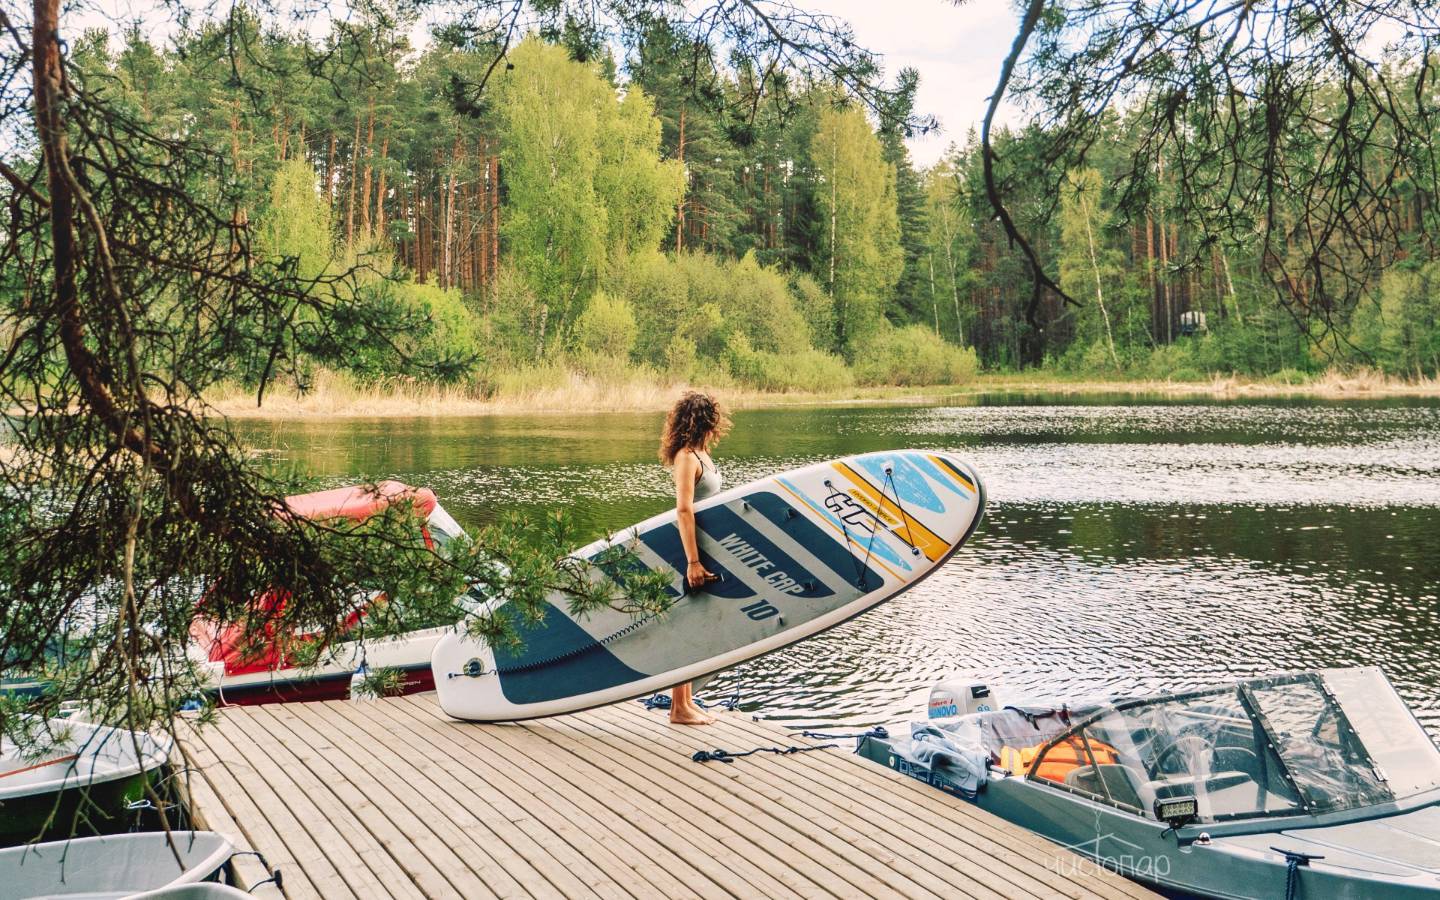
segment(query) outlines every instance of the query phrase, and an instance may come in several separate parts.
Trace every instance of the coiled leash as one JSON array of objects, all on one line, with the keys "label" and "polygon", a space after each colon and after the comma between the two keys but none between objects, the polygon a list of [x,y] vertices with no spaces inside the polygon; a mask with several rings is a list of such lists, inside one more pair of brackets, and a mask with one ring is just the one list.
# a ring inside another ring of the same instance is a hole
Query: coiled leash
[{"label": "coiled leash", "polygon": [[703,763],[708,762],[732,763],[735,759],[763,752],[779,755],[789,755],[816,750],[836,748],[841,746],[833,741],[853,739],[857,739],[857,751],[861,739],[868,737],[884,739],[889,737],[887,730],[881,725],[864,732],[851,734],[834,734],[812,731],[803,731],[798,733],[804,737],[832,741],[831,743],[804,747],[791,746],[786,748],[774,747],[762,747],[735,754],[722,749],[708,751],[702,750],[692,755],[692,761]]},{"label": "coiled leash", "polygon": [[698,751],[692,755],[692,761],[699,763],[712,762],[732,763],[737,759],[759,753],[770,753],[783,756],[824,749],[837,748],[839,744],[829,743],[821,745],[803,747],[791,746],[786,748],[774,747],[761,747],[738,753],[732,753],[723,749],[707,750]]},{"label": "coiled leash", "polygon": [[[723,709],[732,711],[738,708],[740,701],[740,695],[738,689],[730,698],[710,703],[698,698],[692,698],[694,703],[702,709]],[[644,705],[646,710],[669,710],[673,704],[671,696],[661,693],[657,693],[649,697],[640,698],[635,701]]]}]

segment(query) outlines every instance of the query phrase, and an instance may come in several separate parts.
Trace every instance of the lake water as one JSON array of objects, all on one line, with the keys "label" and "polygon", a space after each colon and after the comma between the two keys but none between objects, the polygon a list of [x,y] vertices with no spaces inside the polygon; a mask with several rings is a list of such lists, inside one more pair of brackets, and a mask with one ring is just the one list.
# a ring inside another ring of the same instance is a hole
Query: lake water
[{"label": "lake water", "polygon": [[[1065,400],[990,395],[937,406],[792,408],[741,412],[715,456],[728,486],[818,460],[856,452],[904,447],[953,449],[972,460],[988,483],[988,517],[968,546],[917,588],[839,628],[719,676],[706,692],[715,698],[739,689],[745,709],[792,724],[866,725],[904,721],[920,711],[930,684],[950,672],[973,673],[997,685],[1003,699],[1079,699],[1120,692],[1178,689],[1294,668],[1374,664],[1382,666],[1432,733],[1440,738],[1440,403],[1174,402],[1120,398]],[[333,484],[382,475],[433,488],[462,525],[480,526],[504,511],[568,507],[590,537],[621,529],[672,504],[668,477],[654,457],[662,417],[651,413],[241,423],[248,442],[281,463],[290,462]]]}]

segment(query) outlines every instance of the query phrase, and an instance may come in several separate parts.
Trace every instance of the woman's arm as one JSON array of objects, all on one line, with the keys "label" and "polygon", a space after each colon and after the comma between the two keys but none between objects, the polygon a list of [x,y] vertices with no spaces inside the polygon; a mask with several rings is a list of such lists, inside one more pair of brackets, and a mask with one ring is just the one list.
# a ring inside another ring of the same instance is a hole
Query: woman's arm
[{"label": "woman's arm", "polygon": [[699,464],[698,458],[693,453],[681,453],[675,460],[672,472],[676,496],[677,524],[687,561],[686,580],[689,587],[702,587],[707,577],[713,577],[700,562],[693,503]]}]

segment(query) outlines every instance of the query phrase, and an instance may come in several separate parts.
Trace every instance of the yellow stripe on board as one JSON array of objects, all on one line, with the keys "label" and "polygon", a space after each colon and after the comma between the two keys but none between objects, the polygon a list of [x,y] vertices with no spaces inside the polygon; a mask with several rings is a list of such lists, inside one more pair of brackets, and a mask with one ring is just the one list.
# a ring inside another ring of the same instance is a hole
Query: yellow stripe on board
[{"label": "yellow stripe on board", "polygon": [[900,524],[887,524],[893,533],[917,546],[931,562],[939,561],[950,550],[950,544],[930,530],[924,525],[871,485],[860,475],[842,462],[834,462],[833,467],[853,483],[856,489],[878,509]]},{"label": "yellow stripe on board", "polygon": [[936,456],[930,455],[927,457],[935,463],[936,467],[973,493],[977,490],[975,486],[969,478],[958,472],[952,465]]},{"label": "yellow stripe on board", "polygon": [[[821,521],[833,531],[847,538],[846,549],[853,555],[859,556],[860,546],[847,536],[842,528],[838,527],[827,516],[820,516]],[[902,584],[911,579],[902,575],[871,554],[867,564],[879,567]],[[806,498],[802,497],[786,485],[776,479],[775,483],[796,498],[802,506],[807,507],[811,506],[811,502]],[[872,536],[872,540],[883,540],[878,533]]]}]

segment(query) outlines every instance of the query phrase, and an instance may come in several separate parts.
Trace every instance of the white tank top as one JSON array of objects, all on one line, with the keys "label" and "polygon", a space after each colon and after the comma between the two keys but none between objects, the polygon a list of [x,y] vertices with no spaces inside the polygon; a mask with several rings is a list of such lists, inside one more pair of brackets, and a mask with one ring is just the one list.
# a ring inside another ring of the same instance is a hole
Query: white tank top
[{"label": "white tank top", "polygon": [[718,493],[721,489],[722,481],[720,473],[711,460],[707,465],[706,459],[691,449],[701,465],[701,475],[694,488],[694,500],[698,501]]}]

